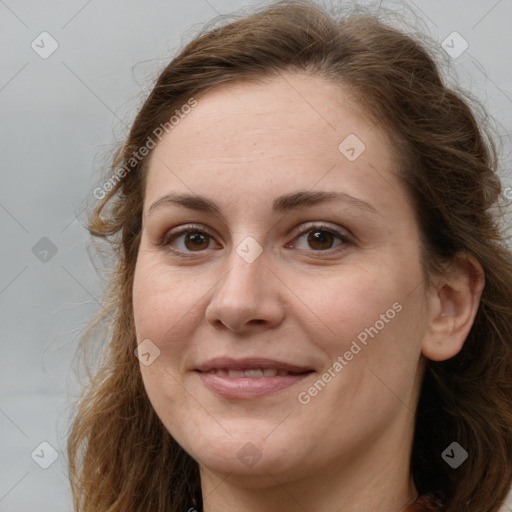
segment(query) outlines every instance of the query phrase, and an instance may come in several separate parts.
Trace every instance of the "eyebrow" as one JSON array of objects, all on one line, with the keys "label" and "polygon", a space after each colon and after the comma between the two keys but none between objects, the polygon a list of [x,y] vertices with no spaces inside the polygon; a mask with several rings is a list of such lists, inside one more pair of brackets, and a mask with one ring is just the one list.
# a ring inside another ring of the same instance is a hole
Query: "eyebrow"
[{"label": "eyebrow", "polygon": [[[316,205],[322,203],[334,201],[343,202],[373,214],[378,214],[378,211],[370,204],[363,200],[342,192],[322,191],[297,191],[280,196],[273,201],[272,211],[277,214],[284,214],[305,207]],[[180,194],[170,193],[156,200],[149,208],[148,215],[157,208],[163,205],[169,205],[173,204],[182,206],[191,209],[210,213],[218,216],[224,219],[221,209],[215,202],[208,198],[203,196],[192,194]]]}]

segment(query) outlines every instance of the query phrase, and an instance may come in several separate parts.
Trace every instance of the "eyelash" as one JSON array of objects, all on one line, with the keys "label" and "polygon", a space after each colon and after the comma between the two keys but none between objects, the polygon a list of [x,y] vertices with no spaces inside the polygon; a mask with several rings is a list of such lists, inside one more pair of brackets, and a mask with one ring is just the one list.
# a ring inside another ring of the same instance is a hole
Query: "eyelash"
[{"label": "eyelash", "polygon": [[[312,223],[314,224],[299,226],[294,231],[294,240],[309,232],[318,231],[327,232],[340,239],[342,243],[337,246],[333,249],[321,250],[312,250],[307,252],[317,253],[315,255],[323,255],[337,253],[346,250],[346,246],[352,244],[352,240],[346,235],[333,228],[322,223]],[[205,251],[183,251],[171,247],[170,244],[182,235],[191,233],[202,234],[210,238],[214,238],[204,228],[202,225],[188,225],[175,232],[169,232],[164,235],[159,242],[159,245],[179,255],[188,255],[185,257],[192,257],[195,252],[199,254]]]}]

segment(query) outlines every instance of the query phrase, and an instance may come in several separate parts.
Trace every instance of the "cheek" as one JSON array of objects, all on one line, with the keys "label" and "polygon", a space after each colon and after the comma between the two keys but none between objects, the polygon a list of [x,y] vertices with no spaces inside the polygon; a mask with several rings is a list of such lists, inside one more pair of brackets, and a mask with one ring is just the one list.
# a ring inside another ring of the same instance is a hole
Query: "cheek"
[{"label": "cheek", "polygon": [[[324,371],[329,382],[325,387],[326,391],[317,392],[313,387],[301,389],[303,400],[309,399],[315,412],[310,416],[317,418],[325,416],[326,423],[339,425],[339,429],[346,428],[353,429],[352,433],[356,438],[360,433],[360,422],[368,421],[370,411],[374,429],[391,420],[404,405],[411,402],[411,391],[414,387],[425,321],[421,314],[423,302],[420,289],[411,294],[410,280],[403,273],[381,272],[352,268],[350,274],[323,281],[320,287],[313,287],[310,280],[297,281],[297,286],[309,294],[311,311],[310,318],[320,317],[323,321],[322,335],[312,337],[316,346],[328,355]],[[345,414],[333,418],[332,411],[337,409],[343,410]]]},{"label": "cheek", "polygon": [[179,268],[173,269],[162,263],[161,258],[152,252],[141,251],[138,259],[134,277],[133,292],[133,303],[135,324],[138,341],[145,338],[153,338],[157,344],[168,337],[174,338],[174,331],[181,329],[192,323],[192,316],[197,315],[195,306],[207,289],[202,279],[195,279],[187,269]]},{"label": "cheek", "polygon": [[[410,293],[417,281],[419,269],[410,267],[407,272],[395,266],[376,265],[374,268],[351,266],[350,272],[339,272],[323,277],[294,279],[295,289],[300,290],[306,308],[300,318],[309,318],[310,322],[303,320],[302,327],[309,332],[314,344],[327,355],[328,360],[332,365],[341,355],[359,376],[369,368],[379,372],[389,381],[397,384],[412,377],[419,357],[423,335],[426,328],[421,287]],[[412,374],[404,375],[403,368],[411,369]]]},{"label": "cheek", "polygon": [[306,276],[300,277],[294,276],[294,287],[303,302],[304,311],[317,328],[323,333],[322,337],[332,345],[331,349],[336,349],[341,340],[348,341],[355,337],[369,327],[379,322],[378,326],[382,329],[380,317],[385,314],[385,320],[392,319],[398,316],[396,310],[401,307],[393,304],[403,301],[403,293],[401,289],[401,283],[391,278],[389,273],[386,277],[377,272],[373,273],[366,269],[351,267],[349,272],[341,270],[320,276]]}]

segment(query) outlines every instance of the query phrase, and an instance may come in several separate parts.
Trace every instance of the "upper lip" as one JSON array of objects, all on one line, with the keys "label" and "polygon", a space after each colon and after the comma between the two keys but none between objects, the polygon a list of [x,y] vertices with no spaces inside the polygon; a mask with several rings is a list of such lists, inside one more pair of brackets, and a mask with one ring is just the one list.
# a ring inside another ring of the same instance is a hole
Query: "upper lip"
[{"label": "upper lip", "polygon": [[194,369],[197,371],[206,372],[218,369],[237,370],[260,369],[274,369],[297,373],[312,371],[312,368],[271,359],[263,358],[244,358],[236,359],[228,357],[218,357],[206,361]]}]

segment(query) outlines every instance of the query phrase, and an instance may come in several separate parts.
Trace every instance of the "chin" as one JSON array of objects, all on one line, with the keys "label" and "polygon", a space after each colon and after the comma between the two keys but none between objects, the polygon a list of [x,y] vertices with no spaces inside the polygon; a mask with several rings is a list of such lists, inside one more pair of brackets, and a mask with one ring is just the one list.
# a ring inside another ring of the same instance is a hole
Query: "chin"
[{"label": "chin", "polygon": [[293,472],[293,468],[300,467],[300,462],[291,460],[289,455],[294,453],[294,460],[297,454],[293,447],[285,445],[285,442],[277,437],[269,441],[268,433],[272,430],[268,430],[258,436],[252,430],[252,434],[247,436],[243,435],[230,437],[226,433],[221,439],[207,438],[204,443],[191,442],[182,444],[183,448],[205,469],[218,475],[223,475],[238,479],[246,487],[262,487],[276,484],[275,477]]},{"label": "chin", "polygon": [[284,460],[278,461],[264,456],[256,463],[252,466],[247,466],[236,460],[226,460],[224,456],[213,454],[205,454],[197,461],[202,469],[213,473],[222,479],[228,477],[231,483],[236,482],[240,486],[253,489],[266,488],[276,485],[276,481],[282,481],[291,477],[292,470]]}]

